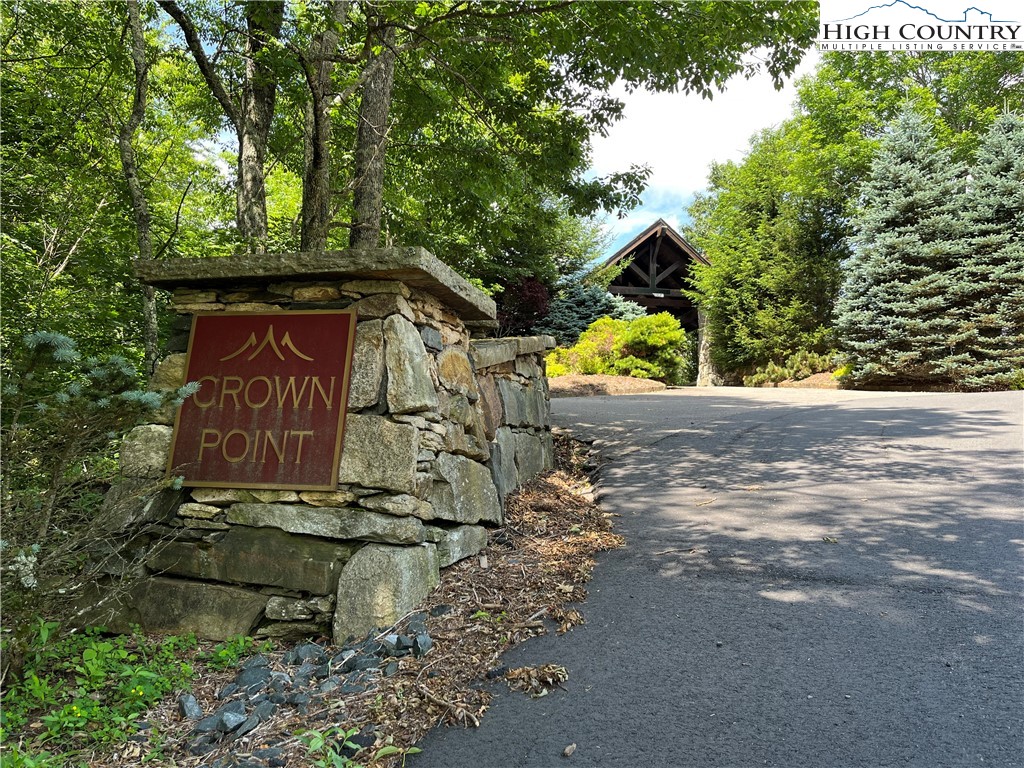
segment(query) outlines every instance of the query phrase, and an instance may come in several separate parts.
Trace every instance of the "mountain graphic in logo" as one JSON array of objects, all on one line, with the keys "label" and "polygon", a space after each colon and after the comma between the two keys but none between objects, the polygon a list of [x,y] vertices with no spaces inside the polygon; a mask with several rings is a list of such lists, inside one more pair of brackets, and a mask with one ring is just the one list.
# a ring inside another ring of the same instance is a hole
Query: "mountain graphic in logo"
[{"label": "mountain graphic in logo", "polygon": [[992,13],[973,6],[964,9],[962,17],[957,19],[949,19],[943,18],[924,7],[910,3],[905,0],[893,0],[893,2],[872,6],[853,16],[835,21],[852,21],[870,14],[874,16],[885,15],[887,11],[900,11],[901,17],[908,12],[920,12],[941,23],[960,24],[971,22],[989,24],[1014,23],[1011,19],[994,19]]},{"label": "mountain graphic in logo", "polygon": [[280,348],[283,348],[301,359],[312,362],[313,358],[306,355],[297,349],[288,332],[283,335],[279,347],[274,335],[274,327],[270,324],[261,344],[257,339],[255,332],[251,333],[248,338],[237,351],[220,358],[220,362],[228,361],[240,355],[250,349],[254,350],[246,359],[250,361],[254,360],[264,349],[269,348],[282,362],[286,359]]}]

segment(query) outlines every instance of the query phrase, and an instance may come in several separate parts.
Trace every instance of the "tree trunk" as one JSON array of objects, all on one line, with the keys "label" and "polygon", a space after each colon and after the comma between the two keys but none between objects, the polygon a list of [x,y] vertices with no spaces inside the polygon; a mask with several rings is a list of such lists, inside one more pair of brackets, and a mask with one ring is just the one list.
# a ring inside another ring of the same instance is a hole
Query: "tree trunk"
[{"label": "tree trunk", "polygon": [[386,26],[373,28],[370,34],[377,38],[382,48],[366,65],[375,68],[364,85],[359,109],[354,174],[353,216],[350,248],[371,248],[379,246],[381,231],[382,199],[384,183],[385,154],[396,58],[394,49],[395,33],[394,27]]},{"label": "tree trunk", "polygon": [[330,161],[329,148],[332,136],[332,126],[329,111],[334,64],[326,59],[336,53],[339,40],[338,27],[347,14],[347,2],[333,2],[329,7],[326,29],[315,36],[311,44],[308,57],[302,62],[311,98],[306,107],[304,131],[305,156],[303,177],[301,251],[320,252],[326,251],[330,220]]},{"label": "tree trunk", "polygon": [[[139,178],[132,140],[145,114],[148,92],[148,65],[146,60],[145,41],[137,0],[128,0],[127,4],[132,45],[131,52],[135,73],[135,88],[131,115],[119,130],[118,143],[121,162],[130,197],[137,236],[138,258],[146,260],[152,259],[151,221],[147,201]],[[143,288],[144,340],[146,370],[151,373],[158,357],[158,331],[155,290],[146,284]]]},{"label": "tree trunk", "polygon": [[236,217],[239,234],[245,242],[248,251],[265,252],[268,232],[264,167],[277,90],[277,77],[267,58],[270,54],[269,44],[280,37],[284,11],[284,0],[272,0],[245,3],[247,35],[245,76],[236,130],[239,146],[236,199]]}]

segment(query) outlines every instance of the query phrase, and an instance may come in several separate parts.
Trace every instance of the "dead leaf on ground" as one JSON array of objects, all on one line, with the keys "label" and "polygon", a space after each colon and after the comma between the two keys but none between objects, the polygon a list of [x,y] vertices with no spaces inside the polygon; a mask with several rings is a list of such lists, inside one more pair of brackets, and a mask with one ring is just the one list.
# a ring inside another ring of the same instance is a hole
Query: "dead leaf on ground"
[{"label": "dead leaf on ground", "polygon": [[576,749],[577,746],[576,743],[570,743],[563,751],[563,757],[570,757]]},{"label": "dead leaf on ground", "polygon": [[701,507],[709,505],[716,501],[717,497],[705,500],[695,503],[694,507]]},{"label": "dead leaf on ground", "polygon": [[533,698],[539,698],[548,694],[552,688],[559,687],[568,679],[568,672],[564,667],[554,664],[549,664],[537,667],[521,667],[512,669],[505,673],[505,679],[511,689],[526,693]]}]

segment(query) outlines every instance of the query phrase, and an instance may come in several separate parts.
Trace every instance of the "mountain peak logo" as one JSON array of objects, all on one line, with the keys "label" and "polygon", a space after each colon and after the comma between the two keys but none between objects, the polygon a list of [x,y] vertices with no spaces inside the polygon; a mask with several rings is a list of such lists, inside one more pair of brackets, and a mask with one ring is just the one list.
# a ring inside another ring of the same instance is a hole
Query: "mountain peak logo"
[{"label": "mountain peak logo", "polygon": [[845,0],[822,0],[818,44],[820,50],[927,50],[931,51],[1024,50],[1024,33],[1011,0],[985,0],[984,7],[969,5],[962,0],[891,0],[885,3],[863,4],[859,10],[851,14],[851,3]]},{"label": "mountain peak logo", "polygon": [[252,361],[265,349],[269,347],[279,360],[284,361],[285,357],[281,350],[282,348],[289,351],[302,360],[312,362],[314,359],[299,351],[290,337],[289,331],[284,333],[279,346],[275,338],[273,324],[268,327],[262,342],[257,341],[256,333],[252,332],[246,341],[235,351],[220,359],[221,363],[239,356],[248,350],[254,350],[245,360]]}]

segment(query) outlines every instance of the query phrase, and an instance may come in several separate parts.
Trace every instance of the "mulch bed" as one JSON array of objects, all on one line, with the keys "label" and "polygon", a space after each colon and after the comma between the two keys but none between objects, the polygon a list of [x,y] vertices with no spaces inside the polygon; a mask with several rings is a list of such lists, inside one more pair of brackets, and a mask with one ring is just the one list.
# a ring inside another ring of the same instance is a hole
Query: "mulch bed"
[{"label": "mulch bed", "polygon": [[[162,753],[146,761],[155,766],[245,765],[262,750],[271,749],[279,754],[275,764],[293,766],[313,765],[307,745],[299,738],[306,730],[355,729],[366,748],[354,757],[358,764],[383,767],[401,765],[402,755],[371,759],[385,744],[407,749],[436,726],[478,726],[492,697],[483,684],[486,679],[502,678],[513,688],[538,697],[565,680],[569,673],[558,665],[507,670],[501,667],[501,655],[519,643],[552,630],[561,633],[585,621],[577,605],[584,600],[596,553],[622,546],[624,540],[612,531],[611,516],[593,503],[587,470],[593,469],[587,446],[565,435],[555,435],[557,469],[539,477],[507,500],[505,527],[492,532],[484,552],[443,570],[439,587],[421,609],[430,612],[425,623],[434,647],[420,659],[410,655],[399,659],[397,672],[381,679],[363,693],[316,698],[304,714],[290,709],[235,741],[203,756],[191,756],[187,749],[194,723],[180,718],[176,699],[169,699],[146,716],[162,739]],[[205,712],[218,708],[217,692],[237,675],[238,669],[201,676],[192,691]],[[92,761],[92,766],[136,766],[153,745],[130,743]],[[266,654],[271,669],[287,668],[282,659],[287,647]],[[402,630],[408,617],[387,631]]]},{"label": "mulch bed", "polygon": [[659,392],[668,388],[661,382],[624,376],[602,375],[586,375],[570,374],[549,379],[550,396],[554,398],[563,397],[582,397],[608,395],[623,395]]}]

